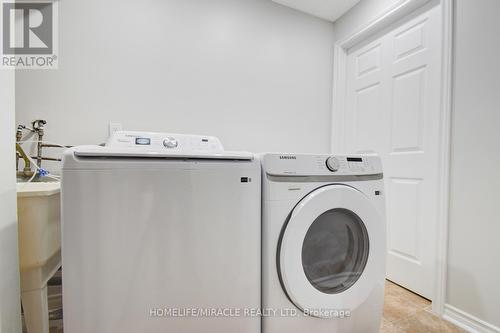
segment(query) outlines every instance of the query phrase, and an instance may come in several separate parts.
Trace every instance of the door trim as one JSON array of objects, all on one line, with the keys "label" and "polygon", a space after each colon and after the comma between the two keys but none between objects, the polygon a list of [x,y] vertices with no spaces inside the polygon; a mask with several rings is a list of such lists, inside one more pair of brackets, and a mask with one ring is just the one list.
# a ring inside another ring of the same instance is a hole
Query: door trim
[{"label": "door trim", "polygon": [[[438,226],[436,232],[436,256],[434,286],[432,309],[435,314],[442,316],[444,312],[446,296],[447,262],[448,229],[449,221],[449,203],[451,135],[451,115],[453,90],[452,86],[453,72],[453,47],[454,17],[453,0],[437,0],[441,6],[442,39],[441,82],[442,95],[441,100],[440,131],[439,135],[440,139],[439,148],[440,153],[439,180]],[[345,101],[347,77],[346,69],[347,59],[347,53],[350,48],[365,40],[432,1],[433,0],[401,0],[366,25],[355,31],[348,37],[334,44],[332,122],[331,151],[335,153],[345,153],[344,127],[345,113]]]}]

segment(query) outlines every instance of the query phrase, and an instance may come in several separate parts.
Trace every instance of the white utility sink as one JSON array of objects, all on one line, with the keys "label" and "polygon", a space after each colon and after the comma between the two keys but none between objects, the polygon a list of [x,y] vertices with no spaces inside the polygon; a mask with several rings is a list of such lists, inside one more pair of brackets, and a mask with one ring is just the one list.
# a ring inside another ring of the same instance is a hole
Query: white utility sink
[{"label": "white utility sink", "polygon": [[49,333],[49,327],[47,293],[47,282],[61,266],[61,241],[60,208],[60,182],[33,182],[31,183],[17,183],[18,220],[19,244],[19,257],[21,277],[21,295],[26,325],[28,333]]}]

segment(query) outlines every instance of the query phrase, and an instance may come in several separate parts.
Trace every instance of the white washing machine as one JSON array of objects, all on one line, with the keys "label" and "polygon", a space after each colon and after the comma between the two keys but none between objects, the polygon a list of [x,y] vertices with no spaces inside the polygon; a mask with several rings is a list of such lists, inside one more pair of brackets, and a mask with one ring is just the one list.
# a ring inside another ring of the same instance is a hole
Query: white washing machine
[{"label": "white washing machine", "polygon": [[129,132],[116,132],[105,146],[82,146],[67,150],[63,159],[62,182],[62,245],[64,328],[65,333],[145,333],[239,332],[260,333],[260,318],[242,315],[243,308],[260,308],[260,296],[261,178],[260,163],[251,153],[224,151],[218,138],[207,136]]},{"label": "white washing machine", "polygon": [[265,154],[261,156],[263,173],[262,270],[263,333],[291,333],[295,332],[336,333],[378,333],[382,316],[384,294],[386,231],[382,167],[380,158],[375,155],[330,156],[322,155]]}]

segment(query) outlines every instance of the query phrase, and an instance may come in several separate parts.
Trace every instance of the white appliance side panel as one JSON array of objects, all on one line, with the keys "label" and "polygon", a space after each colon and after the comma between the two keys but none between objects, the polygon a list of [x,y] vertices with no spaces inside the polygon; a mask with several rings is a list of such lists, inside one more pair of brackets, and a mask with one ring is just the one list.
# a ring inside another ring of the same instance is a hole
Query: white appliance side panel
[{"label": "white appliance side panel", "polygon": [[[150,317],[151,308],[171,309],[178,308],[260,308],[260,170],[257,163],[249,163],[244,168],[228,162],[226,167],[208,168],[173,169],[85,170],[66,170],[63,174],[63,244],[65,331],[72,333],[203,332],[260,332],[260,318],[241,316],[237,318],[217,317],[202,318],[184,317]],[[251,177],[251,182],[241,182],[241,177]]]}]

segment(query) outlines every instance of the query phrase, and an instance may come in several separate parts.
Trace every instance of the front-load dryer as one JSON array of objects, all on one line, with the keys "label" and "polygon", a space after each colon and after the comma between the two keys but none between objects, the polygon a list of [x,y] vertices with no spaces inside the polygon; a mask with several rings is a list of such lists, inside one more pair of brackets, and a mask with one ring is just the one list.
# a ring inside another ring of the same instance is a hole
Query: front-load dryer
[{"label": "front-load dryer", "polygon": [[260,162],[250,153],[225,151],[217,138],[209,136],[132,132],[116,132],[105,146],[81,146],[67,150],[64,155],[62,173],[62,241],[64,332],[69,333],[155,333],[234,332],[259,333],[261,321],[258,316],[245,315],[244,311],[261,306],[260,270],[261,204]]},{"label": "front-load dryer", "polygon": [[301,333],[305,332],[326,333],[374,333],[379,331],[383,307],[385,270],[386,231],[384,201],[383,176],[380,158],[375,155],[360,155],[336,156],[293,154],[265,154],[261,156],[263,177],[262,265],[262,322],[262,333]]}]

